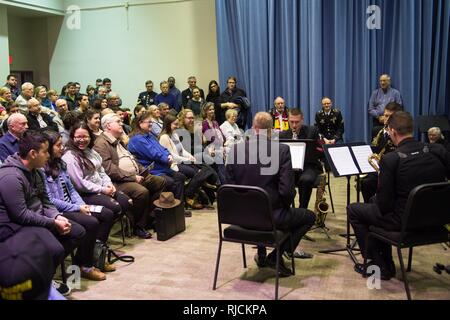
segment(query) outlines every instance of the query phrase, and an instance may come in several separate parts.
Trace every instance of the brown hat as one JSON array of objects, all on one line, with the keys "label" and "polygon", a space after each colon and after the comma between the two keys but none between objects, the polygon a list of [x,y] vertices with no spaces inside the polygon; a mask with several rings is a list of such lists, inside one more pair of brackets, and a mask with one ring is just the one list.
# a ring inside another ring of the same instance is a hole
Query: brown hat
[{"label": "brown hat", "polygon": [[177,206],[181,203],[181,201],[177,199],[175,199],[174,194],[171,192],[162,192],[160,195],[159,199],[154,201],[154,205],[161,208],[167,208],[167,209],[176,207]]}]

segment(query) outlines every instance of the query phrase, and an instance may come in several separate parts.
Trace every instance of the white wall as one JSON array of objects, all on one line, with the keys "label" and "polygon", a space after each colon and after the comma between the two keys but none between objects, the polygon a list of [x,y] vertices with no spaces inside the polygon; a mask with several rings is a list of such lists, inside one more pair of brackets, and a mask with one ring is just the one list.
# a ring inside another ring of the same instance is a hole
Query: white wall
[{"label": "white wall", "polygon": [[[51,87],[58,90],[69,81],[80,81],[83,91],[88,84],[95,85],[95,78],[108,77],[112,79],[112,88],[121,95],[125,106],[134,107],[138,93],[145,90],[144,82],[149,79],[153,80],[159,92],[159,82],[173,75],[177,80],[177,87],[184,90],[187,86],[186,81],[188,76],[196,75],[200,86],[206,89],[209,81],[218,77],[215,7],[215,0],[169,1],[148,1],[130,1],[128,12],[124,7],[99,10],[81,10],[81,30],[70,30],[66,25],[66,20],[59,31],[59,22],[52,18],[48,20],[49,34],[57,37],[55,48],[50,60],[50,73]],[[81,9],[104,5],[111,6],[124,4],[124,1],[66,1],[66,5],[78,5]],[[132,6],[137,3],[151,3],[150,5]]]},{"label": "white wall", "polygon": [[49,64],[48,41],[47,18],[28,18],[13,16],[8,16],[9,42],[9,52],[12,57],[12,61],[11,70],[18,71],[33,71],[34,75],[34,83],[38,85],[41,84],[49,85]]},{"label": "white wall", "polygon": [[10,72],[9,65],[9,52],[8,31],[8,27],[7,10],[5,6],[0,5],[0,86],[4,85],[7,76]]},{"label": "white wall", "polygon": [[0,4],[4,4],[15,7],[19,8],[30,9],[36,11],[48,13],[59,14],[64,11],[65,5],[64,0],[22,0],[18,1],[4,0],[0,0]]}]

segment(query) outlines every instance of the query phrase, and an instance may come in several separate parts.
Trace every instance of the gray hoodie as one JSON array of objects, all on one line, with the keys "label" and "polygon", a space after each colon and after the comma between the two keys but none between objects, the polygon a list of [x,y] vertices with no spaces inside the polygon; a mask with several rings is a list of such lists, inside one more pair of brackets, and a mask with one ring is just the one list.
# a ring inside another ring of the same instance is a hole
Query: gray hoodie
[{"label": "gray hoodie", "polygon": [[18,154],[16,154],[8,157],[0,169],[0,226],[9,226],[15,231],[21,228],[19,226],[38,226],[50,229],[55,227],[54,220],[60,214],[49,200],[42,173],[38,170],[29,171],[23,164]]}]

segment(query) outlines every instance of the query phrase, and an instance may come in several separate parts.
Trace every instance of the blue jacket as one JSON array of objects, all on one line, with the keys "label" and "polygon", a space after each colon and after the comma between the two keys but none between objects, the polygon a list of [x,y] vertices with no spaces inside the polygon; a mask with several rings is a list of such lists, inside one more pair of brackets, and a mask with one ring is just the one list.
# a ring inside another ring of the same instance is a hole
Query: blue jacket
[{"label": "blue jacket", "polygon": [[9,132],[4,135],[4,136],[0,138],[0,161],[4,162],[8,156],[13,155],[19,151],[19,140],[13,135]]},{"label": "blue jacket", "polygon": [[154,168],[150,172],[151,174],[159,176],[163,174],[169,174],[173,171],[170,168],[168,158],[171,153],[158,142],[152,135],[148,134],[143,135],[139,134],[132,137],[129,141],[128,145],[128,149],[136,158],[141,165],[145,167],[149,165],[153,162],[155,162]]},{"label": "blue jacket", "polygon": [[[80,206],[86,204],[75,189],[71,181],[66,169],[64,165],[60,170],[59,176],[55,179],[51,176],[46,176],[45,182],[48,194],[50,200],[55,206],[59,212],[80,212]],[[63,187],[61,183],[60,179],[61,177],[64,181],[67,187],[69,195],[71,201],[69,202],[64,201],[64,194]]]},{"label": "blue jacket", "polygon": [[179,111],[178,109],[176,97],[171,94],[164,95],[161,93],[156,96],[154,100],[156,106],[163,102],[167,104],[170,108],[175,109],[178,111]]}]

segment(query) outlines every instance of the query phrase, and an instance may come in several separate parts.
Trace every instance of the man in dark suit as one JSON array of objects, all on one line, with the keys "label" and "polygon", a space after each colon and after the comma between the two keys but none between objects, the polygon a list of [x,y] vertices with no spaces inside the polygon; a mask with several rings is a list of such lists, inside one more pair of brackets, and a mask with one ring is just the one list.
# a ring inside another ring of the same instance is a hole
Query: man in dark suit
[{"label": "man in dark suit", "polygon": [[[348,218],[354,230],[361,252],[365,255],[367,247],[368,254],[366,258],[370,260],[369,264],[380,267],[382,280],[388,280],[395,275],[395,267],[392,257],[391,246],[380,241],[373,239],[370,243],[366,243],[366,237],[371,225],[377,226],[392,231],[399,231],[401,226],[401,217],[404,213],[406,204],[410,191],[417,186],[428,183],[444,182],[450,175],[450,157],[443,147],[439,145],[426,145],[413,139],[413,121],[410,113],[399,111],[390,116],[387,122],[387,126],[390,137],[397,149],[381,158],[378,189],[372,203],[367,204],[355,203],[347,207]],[[364,264],[355,264],[355,270],[359,273],[364,274]]]},{"label": "man in dark suit", "polygon": [[[296,174],[296,184],[300,191],[300,208],[308,208],[308,206],[313,187],[318,175],[323,172],[322,166],[318,160],[318,158],[312,157],[306,157],[303,171],[299,174]],[[317,147],[319,147],[318,140],[319,142],[319,133],[316,127],[304,125],[304,117],[302,111],[297,108],[289,110],[288,120],[290,129],[286,131],[281,132],[279,136],[280,139],[289,139],[293,140],[302,139],[311,139],[317,141]]]},{"label": "man in dark suit", "polygon": [[[282,230],[292,231],[294,250],[298,245],[301,239],[316,221],[314,213],[306,209],[300,209],[290,208],[295,195],[295,188],[289,147],[270,139],[273,122],[271,115],[265,112],[256,113],[253,123],[255,135],[245,142],[233,146],[228,157],[226,169],[226,182],[232,184],[258,186],[267,191],[271,199],[274,219],[277,227]],[[275,269],[276,262],[276,249],[266,256],[266,249],[258,246],[258,254],[255,259],[259,267],[267,265]],[[282,263],[280,267],[280,276],[288,276],[292,273]],[[290,244],[287,240],[281,247],[282,253],[291,252]],[[241,153],[244,146],[245,152]],[[241,158],[245,153],[245,159]]]},{"label": "man in dark suit", "polygon": [[37,99],[33,98],[28,101],[28,113],[27,117],[28,125],[29,129],[37,131],[48,129],[58,132],[58,127],[56,123],[52,119],[50,116],[42,112],[41,111],[41,107],[40,103]]}]

